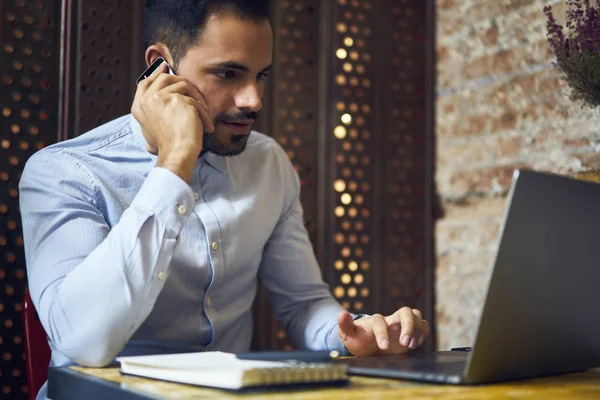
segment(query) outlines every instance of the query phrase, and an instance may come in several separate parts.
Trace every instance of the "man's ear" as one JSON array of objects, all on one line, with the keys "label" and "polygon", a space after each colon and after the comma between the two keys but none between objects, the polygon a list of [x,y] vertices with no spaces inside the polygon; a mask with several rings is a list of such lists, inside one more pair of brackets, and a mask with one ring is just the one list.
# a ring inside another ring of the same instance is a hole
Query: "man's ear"
[{"label": "man's ear", "polygon": [[148,67],[159,57],[161,57],[165,59],[169,65],[173,66],[173,60],[169,50],[166,45],[161,43],[157,43],[150,46],[146,49],[145,56],[145,60]]}]

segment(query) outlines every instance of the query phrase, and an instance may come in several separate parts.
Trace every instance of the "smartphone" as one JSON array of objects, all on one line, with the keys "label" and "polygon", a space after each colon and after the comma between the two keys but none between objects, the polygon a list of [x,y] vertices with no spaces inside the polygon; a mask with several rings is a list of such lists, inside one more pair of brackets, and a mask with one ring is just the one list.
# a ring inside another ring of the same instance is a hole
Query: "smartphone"
[{"label": "smartphone", "polygon": [[137,78],[136,83],[137,86],[140,82],[145,79],[152,75],[158,68],[162,63],[168,64],[167,65],[169,74],[174,75],[175,75],[174,71],[164,58],[160,57],[159,57]]}]

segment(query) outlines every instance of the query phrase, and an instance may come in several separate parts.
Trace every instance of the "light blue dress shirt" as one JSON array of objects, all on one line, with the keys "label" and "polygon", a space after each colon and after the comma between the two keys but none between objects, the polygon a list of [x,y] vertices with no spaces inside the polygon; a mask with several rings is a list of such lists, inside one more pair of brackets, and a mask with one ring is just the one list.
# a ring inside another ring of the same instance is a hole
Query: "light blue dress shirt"
[{"label": "light blue dress shirt", "polygon": [[[299,180],[285,152],[273,139],[256,132],[252,133],[245,151],[235,157],[222,157],[208,152],[199,158],[189,185],[169,170],[155,166],[158,157],[148,154],[140,126],[131,115],[126,115],[76,138],[47,147],[33,155],[26,164],[20,183],[20,203],[30,292],[52,348],[52,366],[75,364],[103,367],[113,361],[115,356],[213,350],[240,352],[249,350],[252,331],[251,307],[256,294],[258,278],[264,283],[277,318],[282,321],[290,337],[302,348],[345,351],[337,331],[337,314],[344,309],[335,301],[324,282],[305,229],[299,197]],[[45,386],[37,397],[45,398]]]}]

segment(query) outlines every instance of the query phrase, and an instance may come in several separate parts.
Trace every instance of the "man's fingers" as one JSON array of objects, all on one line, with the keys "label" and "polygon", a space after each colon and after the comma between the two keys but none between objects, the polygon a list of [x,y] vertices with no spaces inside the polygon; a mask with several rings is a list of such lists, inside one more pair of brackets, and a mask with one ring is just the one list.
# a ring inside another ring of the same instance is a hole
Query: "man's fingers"
[{"label": "man's fingers", "polygon": [[[175,81],[168,85],[163,88],[163,92],[175,93],[180,94],[191,97],[199,101],[204,101],[204,97],[200,92],[197,87],[190,82],[182,78],[177,77]],[[168,83],[168,78],[164,80]]]},{"label": "man's fingers", "polygon": [[426,320],[422,320],[422,332],[420,338],[419,337],[418,347],[421,347],[428,336],[429,336],[430,332],[430,328],[428,323]]},{"label": "man's fingers", "polygon": [[420,347],[419,342],[422,336],[422,331],[423,321],[421,312],[417,309],[411,309],[412,313],[414,317],[413,319],[414,323],[414,329],[411,340],[409,346],[412,349],[416,349]]},{"label": "man's fingers", "polygon": [[155,82],[152,86],[152,91],[156,91],[161,90],[161,91],[176,94],[180,94],[191,97],[200,102],[205,103],[205,99],[203,95],[196,86],[186,79],[182,77],[165,73],[161,74],[163,75],[155,77]]},{"label": "man's fingers", "polygon": [[[185,79],[179,76],[173,75],[166,73],[160,73],[156,78],[147,91],[149,93],[159,92],[168,88],[171,89],[171,86],[179,84],[181,82],[186,82]],[[182,89],[177,93],[185,94],[187,91],[187,89]]]},{"label": "man's fingers", "polygon": [[356,332],[353,319],[351,314],[346,311],[342,311],[338,316],[338,324],[340,336],[342,340],[346,340],[350,337],[356,336]]},{"label": "man's fingers", "polygon": [[148,90],[153,83],[157,80],[162,73],[164,73],[168,72],[168,68],[166,64],[162,63],[150,76],[143,80],[138,84],[138,89],[139,87],[142,92],[142,93]]},{"label": "man's fingers", "polygon": [[[212,133],[215,129],[214,125],[209,113],[204,97],[197,87],[187,80],[181,80],[164,87],[161,91],[176,94],[180,94],[188,97],[195,101],[193,103],[197,110],[205,130]],[[163,81],[167,82],[167,78]]]},{"label": "man's fingers", "polygon": [[417,309],[413,309],[411,310],[413,314],[421,320],[423,319],[421,311]]},{"label": "man's fingers", "polygon": [[385,318],[380,315],[374,315],[369,318],[369,322],[371,323],[371,328],[372,330],[379,348],[379,349],[383,350],[387,350],[389,347],[389,340],[388,325]]},{"label": "man's fingers", "polygon": [[155,95],[157,91],[171,84],[178,82],[181,78],[165,73],[167,69],[166,65],[161,64],[155,72],[147,78],[140,82],[135,93],[132,110],[135,107],[139,108],[140,104],[144,102],[144,98],[148,99],[151,96]]},{"label": "man's fingers", "polygon": [[215,128],[207,107],[206,102],[204,97],[197,87],[182,77],[169,74],[167,65],[163,62],[154,73],[140,83],[136,92],[136,97],[140,96],[144,94],[149,95],[159,91],[186,96],[194,100],[193,105],[198,110],[198,114],[202,122],[204,130],[210,132],[214,132]]},{"label": "man's fingers", "polygon": [[413,313],[411,308],[407,307],[403,307],[394,314],[395,318],[400,320],[401,331],[399,337],[401,346],[409,347],[410,345],[416,330],[415,321],[415,316]]},{"label": "man's fingers", "polygon": [[196,100],[190,97],[177,94],[176,96],[181,96],[181,99],[188,104],[189,104],[195,108],[200,119],[202,123],[203,130],[210,132],[214,132],[214,125],[207,111],[205,106]]},{"label": "man's fingers", "polygon": [[167,69],[165,65],[160,65],[157,69],[152,75],[145,79],[141,81],[137,86],[136,93],[135,91],[134,99],[131,110],[135,117],[139,110],[140,100],[142,97],[148,90],[151,85],[157,78],[160,72],[165,72]]},{"label": "man's fingers", "polygon": [[195,107],[202,122],[204,130],[209,132],[213,132],[215,128],[204,100],[204,98],[197,88],[189,82],[179,77],[171,75],[163,74],[165,77],[155,83],[148,92],[149,93],[158,88],[163,87],[160,93],[168,93],[167,96],[176,95],[180,95],[188,99],[190,104]]},{"label": "man's fingers", "polygon": [[214,124],[208,112],[206,105],[192,98],[192,102],[196,108],[198,112],[199,118],[201,119],[204,130],[212,133],[215,129]]},{"label": "man's fingers", "polygon": [[198,109],[200,117],[202,121],[204,129],[209,132],[214,132],[215,128],[212,120],[209,113],[208,107],[205,100],[204,95],[200,92],[198,88],[190,82],[185,81],[183,82],[187,84],[185,90],[186,90],[185,95],[192,97],[201,108]]}]

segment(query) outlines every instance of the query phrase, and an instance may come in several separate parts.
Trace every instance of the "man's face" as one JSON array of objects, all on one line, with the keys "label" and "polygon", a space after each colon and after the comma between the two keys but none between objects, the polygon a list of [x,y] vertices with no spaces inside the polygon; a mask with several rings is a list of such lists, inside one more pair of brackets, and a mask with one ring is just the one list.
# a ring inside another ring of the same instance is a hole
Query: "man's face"
[{"label": "man's face", "polygon": [[245,149],[252,126],[262,105],[262,98],[264,90],[264,81],[271,67],[273,42],[271,27],[268,20],[255,21],[250,19],[243,19],[230,12],[222,12],[210,15],[203,31],[195,45],[190,48],[177,67],[177,74],[190,80],[203,94],[211,117],[214,121],[215,129],[213,133],[204,132],[203,145],[204,149],[223,156],[237,155]]}]

